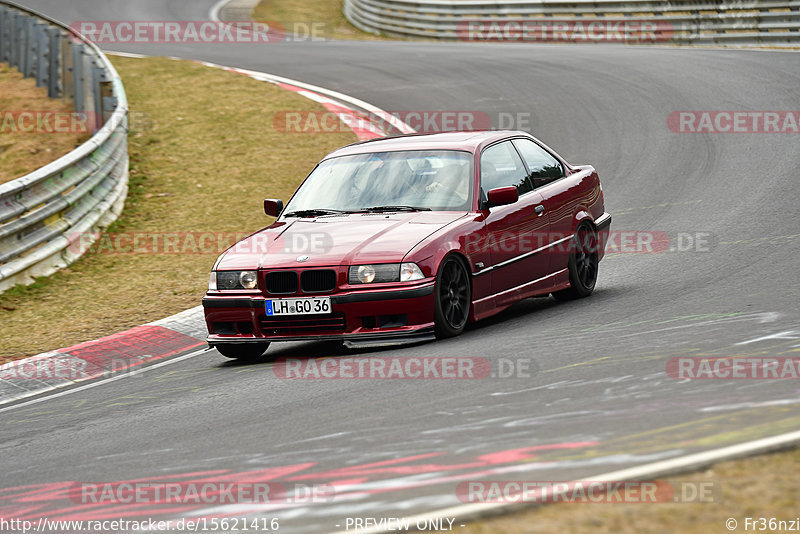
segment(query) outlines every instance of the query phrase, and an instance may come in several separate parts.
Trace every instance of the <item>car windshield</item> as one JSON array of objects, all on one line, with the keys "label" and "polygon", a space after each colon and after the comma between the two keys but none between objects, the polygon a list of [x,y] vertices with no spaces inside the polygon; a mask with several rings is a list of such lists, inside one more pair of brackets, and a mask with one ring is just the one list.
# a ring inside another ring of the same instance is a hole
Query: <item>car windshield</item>
[{"label": "car windshield", "polygon": [[452,150],[426,150],[422,151],[404,151],[361,154],[332,158],[319,164],[294,195],[284,212],[286,216],[313,216],[339,212],[415,210],[457,211],[470,209],[472,189],[471,153]]}]

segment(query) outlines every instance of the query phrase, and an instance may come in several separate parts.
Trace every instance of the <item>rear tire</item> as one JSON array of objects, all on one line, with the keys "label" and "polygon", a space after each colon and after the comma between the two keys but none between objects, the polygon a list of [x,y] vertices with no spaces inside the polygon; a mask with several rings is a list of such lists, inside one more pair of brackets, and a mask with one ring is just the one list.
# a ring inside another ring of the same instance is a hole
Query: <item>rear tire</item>
[{"label": "rear tire", "polygon": [[268,341],[263,343],[240,343],[238,344],[232,343],[216,345],[215,347],[219,353],[228,358],[246,361],[256,360],[263,356],[270,344]]},{"label": "rear tire", "polygon": [[454,337],[462,333],[468,321],[471,302],[471,292],[469,276],[463,262],[456,257],[451,255],[444,260],[437,275],[434,293],[435,306],[434,313],[436,338]]},{"label": "rear tire", "polygon": [[597,232],[589,224],[581,224],[578,228],[571,244],[571,250],[568,264],[570,287],[564,290],[552,293],[554,298],[562,301],[588,297],[593,291],[597,281],[599,261],[598,250],[598,239]]}]

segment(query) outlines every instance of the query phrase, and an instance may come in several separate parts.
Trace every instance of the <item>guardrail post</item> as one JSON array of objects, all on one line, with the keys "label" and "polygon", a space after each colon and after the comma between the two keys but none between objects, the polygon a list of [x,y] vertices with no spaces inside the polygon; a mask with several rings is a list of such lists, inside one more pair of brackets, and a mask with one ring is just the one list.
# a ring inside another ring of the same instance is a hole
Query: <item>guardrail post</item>
[{"label": "guardrail post", "polygon": [[110,117],[117,105],[117,100],[113,95],[112,81],[105,70],[98,65],[95,65],[95,107],[98,119],[101,123],[105,123]]},{"label": "guardrail post", "polygon": [[61,32],[59,28],[49,28],[47,32],[48,46],[47,62],[48,70],[47,81],[48,79],[48,96],[51,98],[58,98],[61,94],[62,90],[61,51]]},{"label": "guardrail post", "polygon": [[113,94],[113,82],[110,81],[101,83],[101,93],[100,91],[102,106],[102,118],[104,123],[108,121],[111,117],[118,104],[118,99]]},{"label": "guardrail post", "polygon": [[15,35],[16,13],[12,10],[7,10],[7,14],[5,18],[4,30],[6,39],[6,46],[2,60],[12,66],[15,52]]},{"label": "guardrail post", "polygon": [[23,37],[23,17],[18,14],[13,18],[12,39],[12,54],[10,60],[10,65],[19,69],[21,65],[21,58],[23,51],[23,45],[22,41]]},{"label": "guardrail post", "polygon": [[0,5],[0,62],[7,62],[8,40],[7,27],[10,11],[10,10]]},{"label": "guardrail post", "polygon": [[24,25],[24,48],[21,56],[23,59],[23,64],[21,70],[23,74],[26,78],[32,77],[34,74],[35,51],[34,50],[35,44],[33,32],[35,21],[32,17],[26,17]]},{"label": "guardrail post", "polygon": [[73,61],[72,42],[70,38],[61,38],[60,43],[61,70],[62,96],[65,101],[73,100],[74,92],[74,74]]},{"label": "guardrail post", "polygon": [[73,87],[72,96],[74,103],[74,110],[79,113],[86,111],[85,90],[85,78],[84,69],[83,52],[84,44],[71,43],[72,59],[71,65],[72,77],[72,85]]},{"label": "guardrail post", "polygon": [[94,116],[92,120],[94,127],[94,132],[100,129],[105,121],[103,110],[103,102],[102,89],[104,74],[104,70],[93,61],[92,62],[92,85],[91,90],[93,106]]},{"label": "guardrail post", "polygon": [[47,64],[47,52],[48,42],[46,30],[46,25],[37,22],[35,28],[36,56],[35,62],[36,66],[36,70],[35,74],[37,87],[43,87],[47,82],[48,65]]},{"label": "guardrail post", "polygon": [[84,111],[86,114],[90,128],[93,133],[97,131],[100,127],[98,123],[98,115],[96,111],[97,103],[95,99],[97,82],[95,78],[96,75],[93,60],[88,54],[83,54],[82,69],[84,81],[83,87]]}]

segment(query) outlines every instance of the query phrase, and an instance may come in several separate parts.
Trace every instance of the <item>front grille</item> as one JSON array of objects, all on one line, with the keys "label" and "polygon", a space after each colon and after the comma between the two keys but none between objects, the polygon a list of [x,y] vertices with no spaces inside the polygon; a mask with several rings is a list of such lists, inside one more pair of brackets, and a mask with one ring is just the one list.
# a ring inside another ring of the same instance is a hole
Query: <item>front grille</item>
[{"label": "front grille", "polygon": [[283,317],[277,318],[265,316],[261,318],[260,324],[263,335],[288,335],[310,333],[335,333],[344,332],[345,328],[345,317],[343,313],[335,313],[330,315],[302,316],[291,317],[287,318]]},{"label": "front grille", "polygon": [[298,292],[298,277],[296,272],[290,271],[277,271],[273,272],[267,273],[265,277],[265,286],[268,293],[275,294],[293,294]]},{"label": "front grille", "polygon": [[337,275],[336,271],[332,270],[308,270],[301,273],[301,286],[304,293],[316,293],[333,291],[336,287]]}]

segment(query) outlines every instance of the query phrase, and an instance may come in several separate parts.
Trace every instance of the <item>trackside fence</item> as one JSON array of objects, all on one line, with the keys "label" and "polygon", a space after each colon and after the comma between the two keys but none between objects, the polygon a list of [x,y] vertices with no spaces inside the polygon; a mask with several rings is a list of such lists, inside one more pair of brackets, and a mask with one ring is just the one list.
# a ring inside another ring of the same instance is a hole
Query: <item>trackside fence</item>
[{"label": "trackside fence", "polygon": [[611,40],[637,44],[663,43],[700,45],[800,47],[800,0],[782,1],[758,0],[591,0],[564,1],[538,0],[344,0],[344,14],[352,24],[364,31],[392,36],[449,40],[476,40],[600,42]]},{"label": "trackside fence", "polygon": [[48,275],[74,261],[81,254],[77,247],[69,247],[74,236],[95,232],[108,226],[121,213],[128,187],[128,164],[127,135],[128,105],[122,81],[109,60],[96,46],[63,24],[5,0],[0,0],[0,60],[19,70],[25,77],[35,78],[37,86],[46,87],[49,97],[72,100],[76,114],[92,136],[72,152],[45,166],[17,179],[0,185],[0,292],[16,284],[29,284],[34,277]]}]

